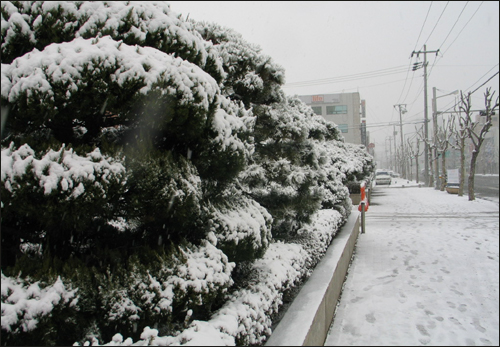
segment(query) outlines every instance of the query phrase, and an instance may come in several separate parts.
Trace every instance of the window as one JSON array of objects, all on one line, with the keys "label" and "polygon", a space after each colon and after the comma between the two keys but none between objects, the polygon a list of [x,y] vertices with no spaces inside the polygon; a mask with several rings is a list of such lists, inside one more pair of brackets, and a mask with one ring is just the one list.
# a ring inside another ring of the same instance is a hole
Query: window
[{"label": "window", "polygon": [[348,124],[340,124],[338,125],[339,131],[340,129],[342,133],[348,133]]},{"label": "window", "polygon": [[320,106],[315,106],[317,107],[312,107],[312,108],[316,115],[322,115],[322,107]]},{"label": "window", "polygon": [[329,114],[346,114],[347,112],[347,106],[345,105],[340,105],[338,106],[327,106],[326,109],[326,113]]}]

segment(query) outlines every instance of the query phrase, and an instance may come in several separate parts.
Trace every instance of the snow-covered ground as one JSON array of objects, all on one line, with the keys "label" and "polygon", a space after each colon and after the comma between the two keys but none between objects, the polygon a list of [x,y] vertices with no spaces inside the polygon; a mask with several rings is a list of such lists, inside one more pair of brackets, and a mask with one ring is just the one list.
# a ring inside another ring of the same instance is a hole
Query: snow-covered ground
[{"label": "snow-covered ground", "polygon": [[[499,346],[499,202],[478,199],[470,202],[466,196],[461,197],[425,187],[420,188],[413,182],[400,181],[392,186],[374,186],[369,209],[366,215],[366,233],[360,235],[338,308],[325,345],[494,345]],[[391,189],[405,183],[405,188]]]}]

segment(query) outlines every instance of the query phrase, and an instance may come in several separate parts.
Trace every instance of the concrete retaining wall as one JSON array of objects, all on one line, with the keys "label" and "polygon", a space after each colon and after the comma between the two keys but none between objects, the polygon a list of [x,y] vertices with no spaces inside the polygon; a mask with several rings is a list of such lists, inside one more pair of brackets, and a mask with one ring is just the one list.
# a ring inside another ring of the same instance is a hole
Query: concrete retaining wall
[{"label": "concrete retaining wall", "polygon": [[360,229],[360,214],[355,206],[347,222],[336,235],[325,255],[318,264],[313,273],[304,285],[266,343],[265,346],[322,346],[328,333],[337,303]]}]

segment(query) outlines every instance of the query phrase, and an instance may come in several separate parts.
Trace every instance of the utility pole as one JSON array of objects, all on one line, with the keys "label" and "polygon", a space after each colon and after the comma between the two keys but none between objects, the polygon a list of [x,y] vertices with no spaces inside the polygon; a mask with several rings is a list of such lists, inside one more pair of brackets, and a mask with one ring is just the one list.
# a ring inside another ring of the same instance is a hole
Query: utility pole
[{"label": "utility pole", "polygon": [[[437,104],[437,100],[438,98],[454,94],[458,94],[458,89],[448,94],[442,95],[437,98],[436,93],[437,88],[433,87],[432,109],[433,125],[433,132],[434,154],[434,170],[435,180],[434,178],[435,189],[438,190],[440,189],[439,168],[439,164],[438,155],[439,157],[438,148],[438,135],[437,137],[438,130],[437,115],[438,117]],[[447,168],[441,168],[443,176]],[[441,155],[445,155],[444,151]]]},{"label": "utility pole", "polygon": [[399,171],[398,164],[397,152],[396,147],[396,137],[397,133],[395,129],[395,125],[393,123],[393,129],[394,147],[394,169],[392,169],[396,172]]},{"label": "utility pole", "polygon": [[390,136],[389,138],[389,149],[390,157],[389,155],[390,161],[389,160],[390,164],[391,165],[389,165],[391,169],[392,169],[394,165],[393,165],[392,148],[392,140],[391,142],[392,138]]},{"label": "utility pole", "polygon": [[[438,54],[439,50],[433,51],[426,51],[426,45],[424,45],[424,51],[413,51],[411,57],[415,54],[419,56],[420,52],[424,54],[424,61],[423,65],[424,71],[424,120],[425,144],[425,167],[424,178],[427,186],[432,187],[433,183],[432,174],[429,178],[429,163],[432,159],[430,156],[429,146],[428,143],[429,139],[428,132],[428,111],[427,88],[427,56],[426,58],[427,53],[434,53]],[[418,63],[414,63],[414,71],[419,68]]]},{"label": "utility pole", "polygon": [[[399,104],[394,106],[399,108],[400,124],[401,147],[402,169],[402,177],[406,179],[406,168],[404,156],[404,140],[402,124],[402,114],[407,112],[405,108],[406,108],[406,104]],[[403,105],[403,110],[402,108]]]},{"label": "utility pole", "polygon": [[436,87],[433,87],[432,109],[433,123],[433,131],[434,153],[434,183],[435,181],[434,187],[437,191],[439,188],[439,173],[438,160],[437,137],[437,118],[436,95]]}]

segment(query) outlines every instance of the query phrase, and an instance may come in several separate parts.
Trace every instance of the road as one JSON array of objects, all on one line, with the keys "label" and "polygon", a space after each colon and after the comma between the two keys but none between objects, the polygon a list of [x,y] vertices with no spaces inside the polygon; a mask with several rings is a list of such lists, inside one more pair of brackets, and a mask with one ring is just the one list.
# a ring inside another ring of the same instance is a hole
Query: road
[{"label": "road", "polygon": [[[488,200],[499,201],[499,175],[489,175],[475,174],[475,198],[482,198]],[[468,176],[466,176],[465,182],[464,195],[468,195]],[[399,178],[396,180],[400,180]]]},{"label": "road", "polygon": [[[475,174],[475,180],[474,184],[476,197],[488,199],[492,198],[497,200],[498,202],[499,198],[499,175],[483,175]],[[467,184],[468,178],[465,182],[465,186],[464,194],[468,194],[467,191]]]}]

